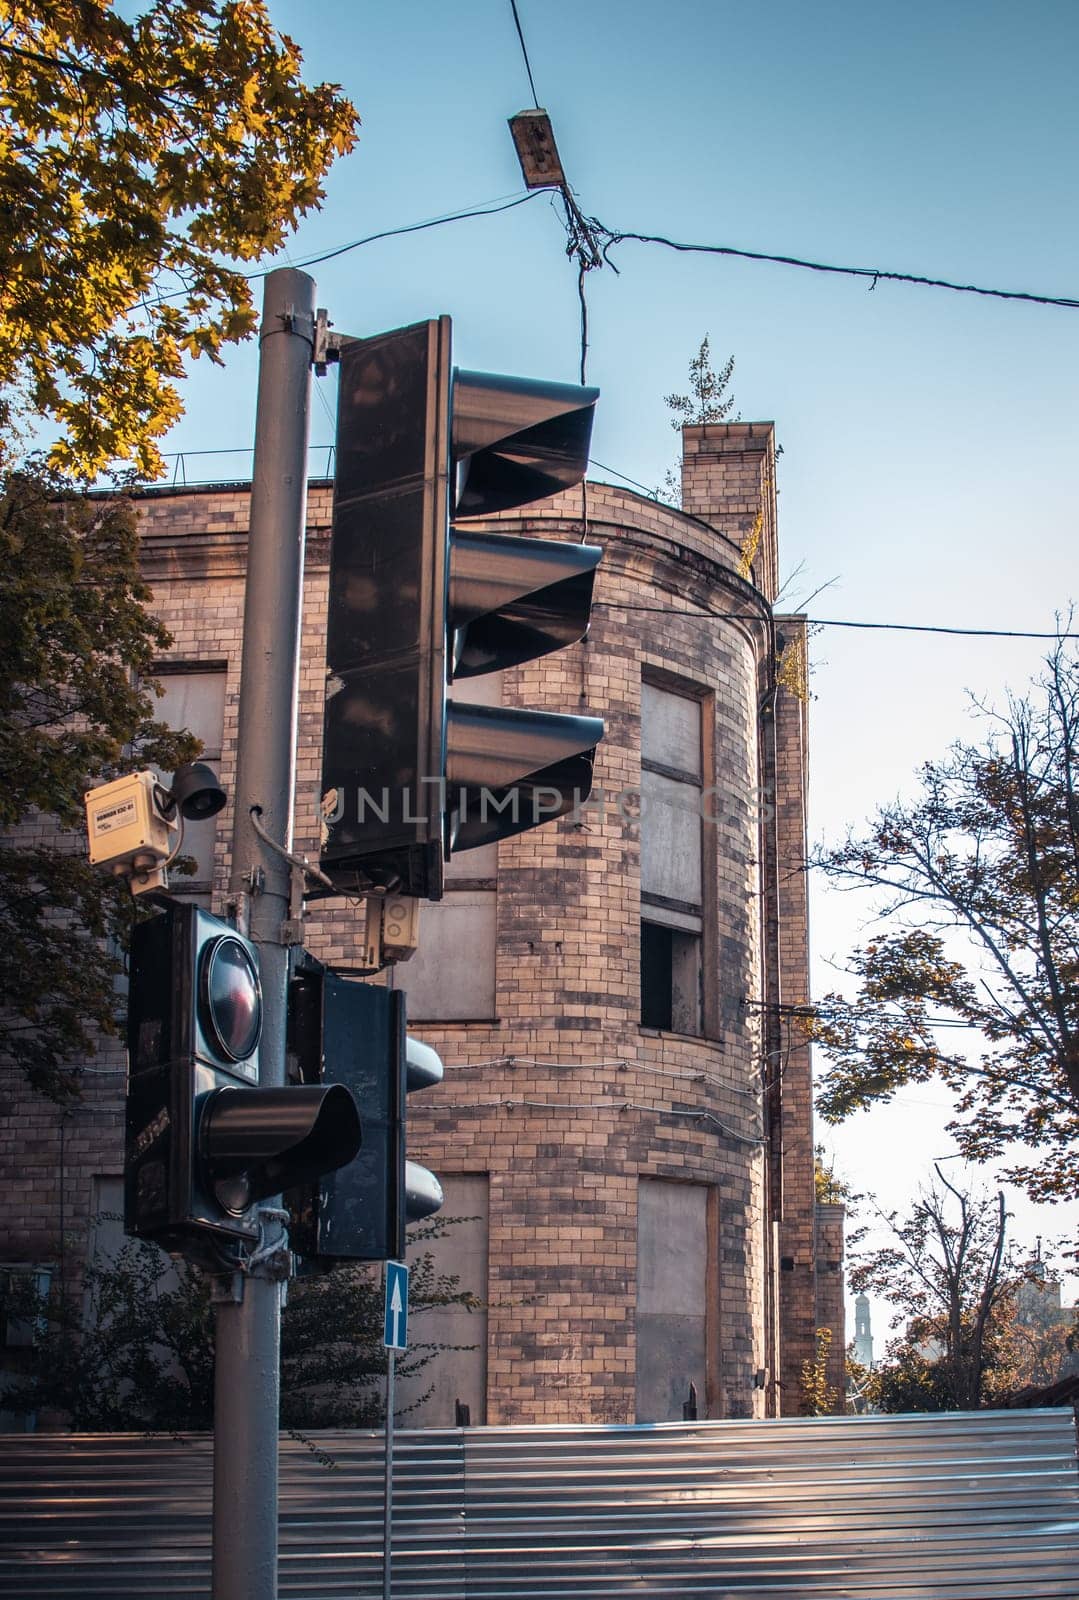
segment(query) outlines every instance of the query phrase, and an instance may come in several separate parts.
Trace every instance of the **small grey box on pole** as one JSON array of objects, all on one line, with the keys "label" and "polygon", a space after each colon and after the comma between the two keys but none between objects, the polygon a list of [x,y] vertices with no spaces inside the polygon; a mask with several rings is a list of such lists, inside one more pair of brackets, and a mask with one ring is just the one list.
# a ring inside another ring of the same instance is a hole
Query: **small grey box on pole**
[{"label": "small grey box on pole", "polygon": [[[314,279],[294,268],[271,272],[265,280],[245,595],[231,878],[231,889],[247,933],[258,943],[264,1002],[264,1023],[260,1052],[260,1087],[279,1087],[285,1083],[285,1042],[289,956],[285,930],[290,906],[290,867],[283,855],[260,840],[252,818],[283,850],[291,850],[306,506],[310,372],[316,321]],[[214,1423],[213,1533],[213,1600],[277,1600],[279,1370],[281,1281],[270,1256],[232,1279],[232,1293],[217,1300]]]}]

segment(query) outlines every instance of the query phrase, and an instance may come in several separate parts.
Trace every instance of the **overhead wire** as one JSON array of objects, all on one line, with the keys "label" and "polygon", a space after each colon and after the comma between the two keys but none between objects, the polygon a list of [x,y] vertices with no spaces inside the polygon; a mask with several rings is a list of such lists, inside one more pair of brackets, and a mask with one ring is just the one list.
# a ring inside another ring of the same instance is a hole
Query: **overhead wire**
[{"label": "overhead wire", "polygon": [[[827,1020],[844,1014],[850,1008],[842,1005],[827,1006],[817,1002],[808,1002],[803,1005],[786,1005],[776,1002],[767,1002],[744,999],[741,1005],[754,1012],[769,1012],[794,1019],[803,1018],[808,1020],[821,1019]],[[975,1022],[967,1022],[957,1018],[928,1016],[912,1020],[934,1027],[950,1027],[977,1031],[981,1026]],[[898,1022],[909,1020],[898,1013],[882,1013],[883,1019]]]},{"label": "overhead wire", "polygon": [[698,244],[673,240],[665,236],[607,229],[603,224],[596,223],[604,238],[603,253],[609,264],[608,251],[624,241],[658,244],[681,253],[710,254],[789,266],[821,273],[869,279],[871,291],[879,282],[890,281],[949,290],[954,292],[1070,309],[1079,309],[1079,298],[1045,295],[1036,292],[1000,289],[893,270],[831,264],[786,254],[775,254],[722,245]]},{"label": "overhead wire", "polygon": [[590,457],[589,464],[598,468],[602,471],[612,474],[635,488],[639,489],[651,498],[655,498],[654,490],[634,479],[621,471],[601,462],[596,457]]},{"label": "overhead wire", "polygon": [[743,1134],[727,1126],[712,1111],[670,1106],[653,1106],[609,1096],[592,1102],[546,1101],[511,1096],[496,1099],[471,1101],[454,1099],[454,1111],[503,1109],[550,1110],[562,1113],[589,1110],[601,1110],[621,1112],[632,1110],[660,1117],[682,1117],[711,1124],[723,1136],[737,1142],[758,1146],[765,1142],[761,1137]]},{"label": "overhead wire", "polygon": [[[496,215],[523,205],[536,198],[543,191],[533,190],[516,196],[500,203],[482,204],[456,212],[444,214],[412,224],[384,230],[345,243],[329,250],[305,256],[290,264],[299,269],[322,263],[373,243],[422,231],[461,221]],[[141,299],[134,309],[151,308],[186,296],[189,291],[184,288]],[[238,272],[235,276],[254,283],[278,269],[273,265],[246,272]]]},{"label": "overhead wire", "polygon": [[554,1060],[524,1056],[510,1052],[503,1055],[474,1061],[452,1062],[449,1069],[455,1072],[470,1070],[485,1071],[493,1067],[505,1067],[512,1070],[519,1066],[564,1072],[610,1069],[628,1073],[636,1072],[677,1080],[709,1083],[722,1091],[753,1097],[759,1092],[757,1088],[749,1088],[729,1082],[717,1074],[697,1069],[682,1070],[656,1067],[645,1061],[621,1058]]},{"label": "overhead wire", "polygon": [[[534,199],[540,191],[530,191],[502,203],[475,207],[425,220],[415,224],[380,231],[324,252],[301,258],[295,265],[301,268],[321,263],[383,239],[401,236],[460,221],[499,214],[523,205]],[[275,269],[269,268],[243,275],[252,280],[265,276]]]},{"label": "overhead wire", "polygon": [[[588,304],[585,284],[588,272],[605,263],[590,221],[582,213],[565,177],[558,186],[565,214],[564,224],[567,236],[566,254],[577,263],[577,290],[579,305],[580,327],[579,382],[583,388],[587,380],[588,324]],[[534,110],[541,110],[516,0],[509,1],[533,97]],[[586,480],[581,480],[581,543],[588,536],[588,492]]]},{"label": "overhead wire", "polygon": [[[1000,629],[848,619],[805,617],[805,625],[820,628],[843,628],[859,630],[909,632],[961,637],[1006,638],[1052,641],[1079,638],[1079,632]],[[595,600],[593,608],[644,613],[705,621],[758,621],[760,616],[756,613],[697,611],[638,603]],[[166,459],[241,454],[242,447],[235,448],[163,453]],[[644,485],[595,458],[591,458],[591,464],[650,494]]]},{"label": "overhead wire", "polygon": [[[757,251],[731,245],[689,242],[634,230],[609,228],[595,217],[584,219],[573,201],[578,227],[583,223],[591,245],[599,257],[593,265],[607,264],[616,270],[609,251],[626,242],[656,244],[679,253],[705,254],[780,265],[826,274],[868,279],[871,291],[880,282],[896,282],[1009,301],[1079,310],[1079,298],[1000,288],[884,268],[853,266],[826,262],[787,253]],[[535,190],[491,211],[468,211],[393,230],[386,230],[307,258],[297,265],[314,265],[383,238],[392,237],[476,215],[486,215],[524,203],[542,190]],[[101,69],[35,52],[0,41],[0,51],[44,66],[87,76],[103,76]],[[540,110],[538,95],[516,0],[509,1],[535,108]],[[145,302],[151,305],[182,296],[184,290]],[[241,274],[249,280],[264,277],[272,268]]]},{"label": "overhead wire", "polygon": [[[898,623],[845,619],[804,617],[800,619],[808,626],[923,633],[970,637],[1058,640],[1079,638],[1079,633],[1067,631],[1044,631],[976,628],[941,625]],[[760,621],[760,613],[692,611],[663,606],[596,600],[592,607],[629,612],[638,612],[705,621]]]},{"label": "overhead wire", "polygon": [[533,104],[535,109],[539,109],[539,102],[516,0],[510,0],[511,9],[529,82],[533,97]]},{"label": "overhead wire", "polygon": [[[748,250],[733,246],[691,243],[673,240],[665,236],[610,229],[595,216],[586,217],[567,186],[561,191],[568,202],[567,229],[572,235],[566,252],[576,257],[584,250],[591,268],[606,265],[619,272],[608,252],[617,245],[626,241],[658,244],[680,253],[708,254],[782,265],[822,273],[870,280],[871,290],[879,282],[895,282],[1002,300],[1079,310],[1079,298],[992,287],[888,269],[851,266],[822,262],[791,255]],[[545,190],[536,189],[500,205],[470,209],[394,229],[384,230],[299,261],[298,266],[313,265],[386,238],[394,237],[474,217],[497,214],[523,204]],[[266,275],[273,267],[242,275],[252,280]]]}]

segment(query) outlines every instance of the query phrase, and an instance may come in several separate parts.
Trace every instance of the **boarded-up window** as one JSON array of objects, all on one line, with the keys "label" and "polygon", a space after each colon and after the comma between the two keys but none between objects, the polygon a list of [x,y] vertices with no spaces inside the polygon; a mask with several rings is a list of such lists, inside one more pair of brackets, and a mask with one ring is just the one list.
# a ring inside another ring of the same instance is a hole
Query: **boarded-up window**
[{"label": "boarded-up window", "polygon": [[433,1343],[442,1346],[434,1360],[410,1378],[398,1378],[397,1405],[408,1409],[402,1420],[407,1427],[452,1427],[466,1420],[476,1426],[486,1423],[489,1182],[486,1174],[442,1174],[445,1198],[437,1237],[410,1246],[407,1259],[414,1268],[417,1257],[430,1252],[435,1273],[457,1279],[456,1288],[470,1293],[478,1303],[474,1311],[451,1306],[410,1313],[410,1345]]},{"label": "boarded-up window", "polygon": [[[187,730],[196,736],[203,744],[202,759],[212,764],[219,762],[222,754],[226,674],[223,666],[166,663],[154,669],[164,693],[155,703],[153,717],[176,730]],[[192,898],[208,907],[213,882],[215,846],[219,819],[214,817],[200,822],[185,821],[181,855],[194,863],[194,873],[189,876],[170,872],[170,892]]]},{"label": "boarded-up window", "polygon": [[707,1385],[708,1187],[643,1178],[638,1183],[636,1359],[636,1421],[659,1422],[683,1420],[693,1391],[699,1416],[706,1415]]},{"label": "boarded-up window", "polygon": [[642,684],[641,741],[641,1025],[696,1035],[702,1031],[701,972],[703,917],[702,791],[704,769],[701,698],[644,680]]},{"label": "boarded-up window", "polygon": [[442,901],[421,906],[421,935],[419,949],[411,959],[395,967],[395,986],[407,992],[409,1021],[489,1020],[495,1017],[495,940],[496,896],[493,890],[447,892]]}]

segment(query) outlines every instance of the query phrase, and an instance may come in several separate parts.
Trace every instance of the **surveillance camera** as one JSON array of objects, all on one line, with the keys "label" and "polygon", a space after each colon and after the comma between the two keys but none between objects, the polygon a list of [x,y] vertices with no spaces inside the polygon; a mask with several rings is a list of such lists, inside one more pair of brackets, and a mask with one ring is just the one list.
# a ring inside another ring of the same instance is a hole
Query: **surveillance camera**
[{"label": "surveillance camera", "polygon": [[89,859],[92,864],[110,867],[115,875],[128,877],[133,894],[166,887],[163,865],[176,845],[179,825],[176,808],[152,771],[145,769],[89,790],[84,796],[89,840]]}]

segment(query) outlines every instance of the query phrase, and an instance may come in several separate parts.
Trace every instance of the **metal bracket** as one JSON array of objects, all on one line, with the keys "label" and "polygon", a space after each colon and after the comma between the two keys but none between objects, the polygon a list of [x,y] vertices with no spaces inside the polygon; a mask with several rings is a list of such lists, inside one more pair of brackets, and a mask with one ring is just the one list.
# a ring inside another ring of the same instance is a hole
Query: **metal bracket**
[{"label": "metal bracket", "polygon": [[243,937],[250,937],[250,898],[245,892],[229,898],[226,904],[226,917]]},{"label": "metal bracket", "polygon": [[242,1304],[244,1297],[244,1273],[237,1271],[226,1276],[216,1275],[212,1277],[210,1287],[211,1302],[215,1304]]},{"label": "metal bracket", "polygon": [[[299,310],[290,302],[279,315],[281,331],[303,337],[314,346],[317,330],[317,319],[310,316],[307,312]],[[277,331],[270,328],[262,331]]]},{"label": "metal bracket", "polygon": [[339,361],[344,336],[330,332],[332,325],[326,308],[320,308],[316,311],[314,337],[312,352],[312,362],[317,376],[326,376],[328,365]]}]

